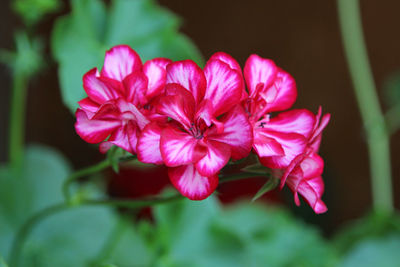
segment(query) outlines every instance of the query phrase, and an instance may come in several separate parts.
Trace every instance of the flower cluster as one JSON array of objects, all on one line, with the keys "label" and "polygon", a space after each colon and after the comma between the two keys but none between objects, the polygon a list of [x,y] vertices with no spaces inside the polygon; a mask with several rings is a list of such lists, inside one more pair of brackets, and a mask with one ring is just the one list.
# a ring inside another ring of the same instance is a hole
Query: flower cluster
[{"label": "flower cluster", "polygon": [[[273,61],[252,54],[248,59],[243,70],[233,58],[225,53],[219,52],[210,57],[203,70],[192,60],[174,61],[163,58],[156,58],[143,63],[137,53],[128,46],[119,45],[106,52],[104,66],[100,72],[95,68],[86,73],[83,78],[83,85],[88,97],[80,101],[76,116],[75,128],[80,137],[90,143],[100,143],[100,151],[105,153],[113,144],[137,156],[142,163],[166,164],[171,182],[183,195],[193,200],[206,199],[218,186],[218,174],[231,158],[235,160],[247,157],[252,150],[257,154],[261,163],[281,176],[281,186],[288,185],[295,195],[295,202],[299,205],[299,192],[317,214],[327,211],[321,197],[324,188],[321,176],[324,161],[317,155],[322,131],[329,121],[329,113],[321,118],[321,109],[316,115],[305,109],[287,111],[296,100],[297,91],[294,79],[286,72],[275,65]],[[276,115],[271,112],[282,112]]]}]

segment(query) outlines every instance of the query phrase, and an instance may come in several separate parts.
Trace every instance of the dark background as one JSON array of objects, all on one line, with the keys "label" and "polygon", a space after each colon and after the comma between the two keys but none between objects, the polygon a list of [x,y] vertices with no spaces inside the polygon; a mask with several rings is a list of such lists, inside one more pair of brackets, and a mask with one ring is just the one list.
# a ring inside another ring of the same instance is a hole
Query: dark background
[{"label": "dark background", "polygon": [[[326,192],[323,198],[330,210],[326,215],[313,216],[311,220],[321,224],[326,232],[330,232],[345,222],[365,214],[371,208],[371,192],[370,188],[367,149],[362,130],[362,125],[354,96],[341,42],[337,18],[336,2],[332,0],[326,1],[315,0],[299,1],[214,1],[210,0],[196,1],[163,0],[159,2],[183,18],[182,31],[192,38],[206,58],[218,51],[225,51],[237,59],[242,66],[250,53],[256,53],[263,57],[271,58],[281,67],[291,73],[297,81],[299,95],[295,107],[309,108],[315,112],[321,104],[324,111],[332,114],[332,119],[324,133],[321,153],[326,162],[324,176],[326,187]],[[57,148],[65,154],[76,168],[94,163],[103,157],[95,148],[88,145],[76,135],[73,127],[74,118],[61,101],[57,78],[56,64],[52,62],[41,74],[32,81],[29,87],[27,106],[26,141],[46,144]],[[395,0],[386,1],[362,0],[361,3],[365,33],[370,59],[376,82],[382,100],[382,86],[389,75],[400,69],[400,49],[399,18],[400,2]],[[1,65],[0,73],[0,159],[3,163],[6,159],[9,106],[11,82],[9,69]],[[0,9],[0,47],[13,49],[13,32],[23,25],[9,8],[9,1],[2,0],[3,8]],[[398,161],[400,154],[399,132],[391,138],[392,159],[396,206],[400,207],[399,186],[400,167]],[[65,1],[62,11],[45,19],[39,26],[38,32],[48,40],[54,20],[58,15],[68,12],[68,2]],[[50,59],[49,46],[46,53]]]}]

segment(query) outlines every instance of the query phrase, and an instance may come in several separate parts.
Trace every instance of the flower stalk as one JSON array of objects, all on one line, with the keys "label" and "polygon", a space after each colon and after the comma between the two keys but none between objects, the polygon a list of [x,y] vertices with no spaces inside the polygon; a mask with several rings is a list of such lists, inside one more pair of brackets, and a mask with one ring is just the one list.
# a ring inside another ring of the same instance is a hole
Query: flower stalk
[{"label": "flower stalk", "polygon": [[26,101],[27,79],[23,72],[16,69],[13,75],[13,87],[11,99],[11,108],[9,122],[9,160],[11,165],[14,170],[18,170],[22,163],[23,156],[24,138],[25,112]]},{"label": "flower stalk", "polygon": [[392,182],[391,173],[390,148],[389,140],[390,134],[387,130],[384,116],[381,109],[372,72],[369,61],[366,47],[362,30],[362,24],[359,4],[359,0],[338,0],[338,12],[343,44],[350,72],[357,101],[366,133],[369,155],[371,182],[372,184],[373,208],[377,211],[393,212]]}]

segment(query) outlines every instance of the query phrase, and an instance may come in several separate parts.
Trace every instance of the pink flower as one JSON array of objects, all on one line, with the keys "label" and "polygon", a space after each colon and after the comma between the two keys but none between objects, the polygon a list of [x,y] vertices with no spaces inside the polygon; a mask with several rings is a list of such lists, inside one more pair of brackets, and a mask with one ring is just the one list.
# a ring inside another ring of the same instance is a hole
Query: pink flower
[{"label": "pink flower", "polygon": [[297,96],[297,91],[294,79],[286,72],[277,67],[274,62],[268,59],[264,59],[256,55],[251,55],[246,62],[244,70],[244,74],[249,92],[249,97],[245,105],[250,117],[250,121],[253,127],[254,138],[253,147],[262,164],[270,168],[279,169],[287,167],[294,158],[303,152],[306,147],[307,141],[311,134],[312,128],[315,123],[314,115],[310,111],[303,109],[289,111],[280,113],[276,117],[271,117],[271,112],[282,111],[291,107],[295,101]]},{"label": "pink flower", "polygon": [[106,52],[104,64],[103,68],[100,73],[95,68],[86,73],[83,78],[83,85],[88,97],[78,102],[80,106],[76,113],[77,120],[75,126],[77,132],[81,138],[90,143],[98,143],[103,142],[100,146],[100,151],[105,152],[113,145],[120,147],[131,153],[136,153],[137,138],[143,128],[148,124],[150,119],[157,119],[152,103],[153,99],[158,95],[163,92],[166,79],[166,66],[172,61],[168,59],[159,58],[148,61],[143,65],[141,60],[137,53],[128,46],[124,45],[118,45]]},{"label": "pink flower", "polygon": [[324,189],[324,184],[321,176],[323,171],[324,163],[321,157],[317,154],[319,149],[323,130],[327,125],[330,119],[330,114],[326,114],[321,118],[322,112],[320,107],[318,113],[315,117],[315,122],[312,133],[307,141],[307,146],[304,152],[295,158],[286,169],[281,181],[281,188],[286,183],[294,193],[296,205],[300,205],[298,194],[299,192],[316,213],[323,213],[327,211],[327,207],[321,199]]},{"label": "pink flower", "polygon": [[185,196],[193,200],[199,200],[207,198],[215,189],[218,184],[218,172],[226,165],[230,158],[239,159],[247,156],[251,150],[252,138],[252,130],[246,114],[239,104],[242,98],[243,88],[243,80],[240,70],[236,61],[225,53],[217,53],[211,57],[203,70],[190,60],[174,62],[167,66],[167,83],[164,96],[159,99],[156,106],[159,113],[169,117],[170,122],[163,124],[153,122],[147,125],[141,133],[137,147],[138,157],[142,162],[164,164],[169,167],[169,177],[174,186]]}]

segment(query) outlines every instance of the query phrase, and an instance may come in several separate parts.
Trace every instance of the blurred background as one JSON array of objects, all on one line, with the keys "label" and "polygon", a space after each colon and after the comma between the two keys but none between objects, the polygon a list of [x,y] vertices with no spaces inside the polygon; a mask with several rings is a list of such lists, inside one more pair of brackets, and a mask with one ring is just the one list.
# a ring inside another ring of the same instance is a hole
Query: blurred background
[{"label": "blurred background", "polygon": [[[299,1],[247,1],[214,1],[210,0],[196,1],[162,0],[158,2],[181,17],[182,21],[181,31],[192,39],[206,59],[216,51],[224,51],[232,55],[243,66],[248,56],[253,53],[272,59],[281,67],[293,75],[297,82],[298,90],[298,98],[294,108],[306,108],[316,112],[320,104],[324,111],[332,114],[331,121],[324,132],[321,154],[325,161],[324,179],[326,191],[323,199],[330,210],[324,215],[314,215],[311,209],[303,203],[300,209],[293,204],[293,197],[287,188],[277,196],[296,213],[308,221],[319,225],[328,236],[349,220],[360,217],[371,209],[371,196],[367,150],[359,113],[356,103],[341,41],[337,16],[336,1],[321,1],[317,0]],[[74,117],[63,104],[61,99],[57,73],[57,64],[51,60],[43,72],[32,80],[29,86],[27,106],[26,143],[41,143],[56,147],[72,162],[74,168],[80,168],[97,162],[103,158],[96,148],[88,145],[75,134],[74,127]],[[398,34],[400,1],[390,0],[379,3],[373,0],[362,0],[361,4],[365,35],[372,68],[383,106],[385,97],[384,89],[389,80],[400,72],[400,38]],[[0,69],[0,162],[6,161],[8,120],[11,83],[10,70],[1,64]],[[10,49],[14,47],[13,32],[23,25],[19,18],[7,7],[11,1],[4,1],[0,13],[0,47]],[[393,135],[391,140],[394,192],[396,207],[400,209],[400,164],[396,164],[400,156],[400,133]],[[37,32],[48,42],[55,18],[70,12],[69,1],[63,1],[63,5],[59,12],[48,16],[38,24]],[[223,192],[240,189],[233,187],[220,190]],[[49,47],[45,47],[47,57],[51,59]],[[258,187],[245,189],[256,192]]]}]

